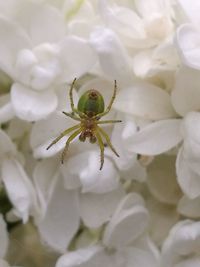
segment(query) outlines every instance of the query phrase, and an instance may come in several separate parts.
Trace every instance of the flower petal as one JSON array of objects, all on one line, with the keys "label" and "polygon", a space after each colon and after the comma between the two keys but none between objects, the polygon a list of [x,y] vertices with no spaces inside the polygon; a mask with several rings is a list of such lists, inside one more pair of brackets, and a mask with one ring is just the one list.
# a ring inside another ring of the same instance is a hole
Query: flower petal
[{"label": "flower petal", "polygon": [[52,91],[47,91],[41,92],[35,91],[18,83],[14,83],[11,90],[11,99],[16,115],[20,118],[27,121],[34,121],[39,120],[46,117],[56,109],[57,105],[57,98],[56,94]]},{"label": "flower petal", "polygon": [[189,0],[178,0],[179,3],[184,12],[191,21],[192,22],[198,26],[200,22],[199,14],[200,10],[200,5],[198,1],[194,1],[192,5],[191,6],[191,1]]},{"label": "flower petal", "polygon": [[121,173],[121,178],[126,179],[126,180],[131,179],[136,180],[142,182],[146,180],[146,171],[144,167],[138,162],[137,158],[137,154],[136,154],[131,151],[129,151],[129,148],[127,144],[127,139],[133,136],[137,130],[137,126],[135,122],[131,116],[124,114],[120,114],[120,118],[123,122],[115,125],[112,132],[111,141],[113,146],[116,150],[120,156],[121,157],[116,157],[116,156],[110,149],[106,151],[106,155],[107,155],[113,159],[116,165],[120,171]]},{"label": "flower petal", "polygon": [[61,177],[58,177],[56,186],[55,187],[51,199],[48,204],[46,213],[43,219],[37,223],[41,236],[46,243],[51,247],[57,251],[62,253],[65,251],[77,230],[79,226],[79,211],[77,193],[76,191],[67,191],[63,186]]},{"label": "flower petal", "polygon": [[26,48],[30,48],[31,46],[30,42],[27,36],[23,30],[16,24],[12,22],[5,18],[1,17],[0,20],[0,37],[1,35],[0,51],[1,57],[0,68],[8,74],[13,78],[16,78],[15,75],[13,68],[15,63],[17,54],[21,49]]},{"label": "flower petal", "polygon": [[192,266],[199,266],[199,258],[198,253],[195,252],[198,251],[199,244],[200,228],[200,223],[198,222],[194,222],[190,220],[183,220],[185,221],[181,221],[174,226],[171,230],[168,237],[165,241],[163,245],[162,252],[162,266],[166,267],[171,266],[187,267]]},{"label": "flower petal", "polygon": [[159,78],[166,91],[171,91],[171,87],[173,86],[174,82],[174,70],[177,70],[177,66],[179,63],[179,56],[173,42],[169,40],[161,44],[156,48],[143,51],[136,54],[133,59],[133,68],[136,75],[142,78],[146,78],[154,76],[159,76]]},{"label": "flower petal", "polygon": [[178,222],[181,216],[177,213],[176,206],[171,205],[167,204],[162,204],[152,197],[148,199],[147,203],[147,207],[150,214],[150,220],[149,231],[152,239],[156,244],[158,247],[162,246],[162,245],[164,241],[167,237],[171,228],[175,225],[174,224]]},{"label": "flower petal", "polygon": [[183,262],[181,262],[175,265],[178,267],[191,267],[189,266],[195,267],[199,267],[200,263],[200,259],[197,255],[197,257],[187,259]]},{"label": "flower petal", "polygon": [[195,218],[199,218],[200,216],[200,208],[199,210],[200,202],[200,197],[199,197],[192,199],[191,199],[184,195],[180,200],[177,208],[179,213],[184,216],[186,217]]},{"label": "flower petal", "polygon": [[32,126],[31,123],[27,122],[23,120],[18,119],[20,118],[15,117],[10,121],[9,126],[7,132],[12,139],[14,140],[19,138],[23,138],[30,130]]},{"label": "flower petal", "polygon": [[112,132],[112,136],[111,140],[113,145],[120,156],[120,158],[117,157],[111,153],[110,154],[115,162],[117,166],[120,170],[124,170],[128,169],[133,165],[134,161],[134,158],[136,162],[136,159],[137,155],[131,152],[131,154],[128,150],[127,146],[125,145],[127,139],[132,137],[136,132],[137,130],[137,126],[134,120],[129,116],[125,114],[120,114],[120,118],[122,121],[122,123],[116,124],[115,125]]},{"label": "flower petal", "polygon": [[[48,118],[42,120],[35,123],[33,126],[31,134],[30,141],[31,146],[33,149],[42,144],[46,142],[46,140],[57,137],[58,135],[68,127],[65,123],[66,121],[64,115],[61,114],[61,112],[55,112],[49,116],[48,117]],[[69,125],[70,127],[71,125],[70,124],[69,122]],[[70,122],[71,122],[70,120],[68,121]]]},{"label": "flower petal", "polygon": [[52,43],[58,41],[65,36],[65,23],[63,18],[60,12],[54,7],[47,4],[36,2],[29,2],[23,1],[21,5],[15,13],[15,19],[26,31],[30,35],[30,39],[31,39],[34,46],[46,42]]},{"label": "flower petal", "polygon": [[135,5],[138,12],[144,17],[152,16],[152,14],[158,13],[165,12],[167,11],[167,7],[170,5],[167,0],[162,1],[158,0],[150,0],[147,2],[144,0],[135,0]]},{"label": "flower petal", "polygon": [[69,119],[67,121],[65,117],[61,112],[55,112],[49,116],[45,119],[36,122],[32,128],[30,139],[30,143],[32,148],[34,151],[34,157],[39,158],[43,158],[50,157],[62,150],[65,144],[67,136],[62,138],[58,143],[53,146],[47,152],[47,148],[50,143],[65,130],[70,127],[74,126],[74,121]]},{"label": "flower petal", "polygon": [[185,157],[183,148],[182,147],[179,151],[177,158],[176,165],[177,176],[177,180],[181,188],[186,195],[190,198],[192,198],[192,199],[197,197],[200,196],[200,175],[193,171],[193,170],[190,166],[189,162],[188,161]]},{"label": "flower petal", "polygon": [[[62,175],[64,180],[64,184],[65,188],[70,190],[75,189],[81,188],[81,182],[79,178],[79,177],[77,170],[77,166],[79,165],[72,165],[70,164],[74,162],[73,159],[69,158],[67,162],[67,164],[62,164],[62,166],[60,166],[60,171]],[[76,168],[71,167],[69,166],[76,166]]]},{"label": "flower petal", "polygon": [[93,50],[90,46],[87,41],[81,38],[79,38],[75,36],[68,36],[59,44],[60,46],[60,50],[59,55],[61,62],[63,70],[63,75],[62,73],[61,81],[67,82],[71,82],[74,78],[75,77],[79,77],[82,75],[86,74],[96,62],[96,56]]},{"label": "flower petal", "polygon": [[80,197],[80,213],[83,220],[84,224],[90,228],[96,228],[100,227],[104,223],[108,221],[119,202],[124,195],[124,191],[120,186],[119,189],[112,191],[108,193],[100,194],[89,193],[83,194]]},{"label": "flower petal", "polygon": [[134,7],[135,3],[130,3],[132,4],[131,8],[124,6],[124,2],[123,1],[123,5],[116,3],[111,4],[110,1],[103,0],[99,1],[100,12],[103,18],[105,25],[109,25],[107,26],[112,29],[118,34],[125,45],[132,48],[132,47],[136,48],[140,47],[140,49],[144,47],[148,46],[151,41],[151,39],[149,43],[149,40],[145,39],[146,35],[144,24],[143,20],[141,18],[134,9]]},{"label": "flower petal", "polygon": [[142,129],[127,140],[127,145],[129,148],[129,150],[139,154],[148,155],[157,155],[167,151],[172,148],[176,146],[180,142],[182,138],[181,134],[180,129],[181,120],[177,119],[173,119],[175,120],[163,120],[156,122],[153,123],[143,128]]},{"label": "flower petal", "polygon": [[23,220],[24,223],[27,222],[29,215],[34,211],[33,208],[35,207],[36,203],[36,197],[34,189],[29,177],[27,175],[22,167],[19,162],[18,162],[14,159],[4,159],[3,163],[2,164],[2,179],[5,185],[9,198],[10,199],[18,214]]},{"label": "flower petal", "polygon": [[[147,170],[148,176],[149,174],[147,181],[148,187],[153,196],[159,201],[168,204],[177,204],[177,203],[180,198],[182,194],[182,193],[177,183],[176,179],[175,160],[175,156],[161,155],[163,156],[156,157],[150,165],[148,166]],[[165,186],[162,185],[164,184]]]},{"label": "flower petal", "polygon": [[9,121],[10,120],[15,116],[11,102],[8,103],[2,107],[0,109],[0,123],[4,123]]},{"label": "flower petal", "polygon": [[116,266],[111,264],[111,255],[107,255],[104,251],[103,247],[97,245],[95,246],[91,246],[85,249],[80,249],[76,251],[73,252],[69,252],[60,257],[57,262],[55,267],[95,267],[100,267],[104,266],[109,267]]},{"label": "flower petal", "polygon": [[16,148],[14,144],[12,142],[10,138],[4,131],[0,129],[0,157],[5,156],[5,154],[16,154]]},{"label": "flower petal", "polygon": [[106,246],[114,248],[120,248],[129,244],[134,240],[140,235],[141,235],[147,226],[149,218],[147,210],[144,206],[143,201],[141,197],[135,193],[127,195],[119,204],[117,209],[111,219],[105,230],[103,238],[103,242]]},{"label": "flower petal", "polygon": [[123,84],[129,84],[131,83],[133,79],[133,75],[131,69],[129,59],[125,49],[124,48],[121,43],[120,40],[114,32],[108,28],[98,28],[93,32],[92,33],[90,38],[90,42],[93,47],[96,51],[99,57],[100,65],[104,72],[109,78],[116,79],[120,85]]},{"label": "flower petal", "polygon": [[135,82],[133,86],[124,89],[120,91],[114,103],[114,107],[119,110],[123,112],[128,113],[132,115],[142,117],[146,119],[152,119],[154,120],[170,118],[175,116],[175,113],[171,104],[170,98],[169,94],[160,88],[150,84],[143,82]]},{"label": "flower petal", "polygon": [[[89,151],[87,152],[79,153],[79,155],[69,158],[66,164],[66,168],[68,168],[70,174],[74,176],[78,176],[79,179],[82,186],[82,192],[85,193],[100,193],[100,194],[109,192],[114,190],[118,188],[119,184],[119,175],[113,164],[109,158],[105,157],[105,161],[102,170],[99,170],[100,164],[99,153],[96,151]],[[77,166],[74,170],[71,166]]]},{"label": "flower petal", "polygon": [[189,112],[185,117],[183,121],[182,128],[182,133],[184,137],[184,149],[187,154],[187,158],[195,159],[198,161],[199,157],[200,147],[199,135],[200,131],[200,113],[198,112]]},{"label": "flower petal", "polygon": [[58,164],[58,160],[54,158],[50,158],[52,159],[43,160],[40,162],[38,162],[34,169],[33,174],[34,183],[35,185],[39,201],[41,210],[41,215],[45,215],[47,208],[49,202],[51,198],[54,191],[57,180],[59,173]]},{"label": "flower petal", "polygon": [[99,167],[99,153],[96,153],[96,151],[92,151],[88,156],[88,165],[84,168],[80,174],[80,180],[82,184],[82,192],[105,193],[114,190],[118,187],[119,183],[119,175],[114,167],[114,166],[110,160],[106,158],[105,159],[104,165],[102,170],[100,172]]},{"label": "flower petal", "polygon": [[[58,103],[57,110],[59,111],[63,111],[63,110],[67,112],[71,112],[71,105],[69,99],[69,97],[70,85],[66,87],[65,83],[64,86],[62,84],[61,88],[58,88],[57,93],[58,99]],[[74,90],[73,93],[73,98],[75,106],[77,105],[78,101],[80,96],[78,94],[76,90]]]},{"label": "flower petal", "polygon": [[185,67],[181,67],[179,71],[176,76],[175,89],[172,91],[171,98],[173,106],[178,114],[185,116],[188,112],[198,110],[200,105],[200,90],[199,85],[200,81],[199,72],[200,71]]},{"label": "flower petal", "polygon": [[177,31],[176,40],[177,45],[180,52],[181,57],[184,63],[188,66],[199,70],[200,68],[200,44],[199,46],[200,40],[200,35],[199,33],[192,25],[188,24],[184,24],[179,27]]},{"label": "flower petal", "polygon": [[136,54],[133,59],[133,68],[134,72],[138,77],[145,78],[146,75],[147,77],[149,73],[152,68],[155,67],[155,64],[152,57],[152,51],[150,50],[146,50]]},{"label": "flower petal", "polygon": [[143,267],[147,267],[145,266],[152,267],[159,267],[159,256],[158,251],[156,251],[156,247],[151,242],[151,246],[154,248],[148,247],[148,244],[144,244],[147,246],[141,246],[137,241],[134,247],[127,247],[124,252],[125,252],[125,255],[124,256],[127,260],[127,267],[139,267],[137,266]]},{"label": "flower petal", "polygon": [[14,115],[14,109],[13,111],[12,105],[10,101],[10,96],[8,95],[3,95],[1,96],[0,97],[0,124],[3,123],[4,123],[10,120],[14,117],[15,113]]}]

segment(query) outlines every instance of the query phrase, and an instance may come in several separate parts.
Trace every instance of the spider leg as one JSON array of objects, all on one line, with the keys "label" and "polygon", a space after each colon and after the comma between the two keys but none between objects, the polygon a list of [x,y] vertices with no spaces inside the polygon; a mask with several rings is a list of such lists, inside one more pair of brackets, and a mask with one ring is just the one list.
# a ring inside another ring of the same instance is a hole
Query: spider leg
[{"label": "spider leg", "polygon": [[78,121],[80,121],[82,120],[75,115],[76,114],[70,113],[69,113],[62,111],[62,113],[71,118]]},{"label": "spider leg", "polygon": [[53,140],[51,144],[46,148],[47,150],[52,146],[57,143],[60,139],[72,131],[78,129],[76,128],[80,128],[80,124],[76,125],[72,127],[69,128],[61,133],[57,138]]},{"label": "spider leg", "polygon": [[95,132],[97,133],[95,134],[100,148],[100,158],[101,162],[100,167],[100,171],[103,167],[104,161],[104,144],[101,136],[99,132]]},{"label": "spider leg", "polygon": [[117,157],[119,157],[119,155],[116,151],[111,142],[109,137],[105,131],[99,127],[98,128],[99,132],[101,133],[104,138],[105,138],[108,145]]},{"label": "spider leg", "polygon": [[87,118],[87,115],[84,113],[75,108],[74,107],[73,112],[78,114],[80,117]]},{"label": "spider leg", "polygon": [[61,159],[62,165],[64,162],[64,158],[68,149],[70,143],[80,132],[81,134],[82,129],[81,128],[75,131],[75,132],[70,135],[65,145],[65,147],[62,153]]},{"label": "spider leg", "polygon": [[86,115],[82,112],[81,112],[74,107],[73,95],[72,91],[73,92],[74,85],[76,81],[76,79],[75,77],[71,85],[69,93],[70,101],[71,108],[74,114],[75,113],[79,115],[79,116],[86,117]]},{"label": "spider leg", "polygon": [[111,99],[109,104],[104,112],[100,113],[93,117],[94,118],[99,118],[106,115],[107,114],[108,114],[111,108],[116,96],[117,87],[117,83],[115,79],[114,81],[114,88],[113,95]]},{"label": "spider leg", "polygon": [[96,124],[101,124],[114,123],[119,123],[123,121],[121,120],[107,120],[103,121],[97,121]]},{"label": "spider leg", "polygon": [[70,103],[72,111],[74,111],[74,107],[73,94],[72,93],[74,85],[76,81],[76,79],[75,77],[71,85],[69,93],[70,101]]}]

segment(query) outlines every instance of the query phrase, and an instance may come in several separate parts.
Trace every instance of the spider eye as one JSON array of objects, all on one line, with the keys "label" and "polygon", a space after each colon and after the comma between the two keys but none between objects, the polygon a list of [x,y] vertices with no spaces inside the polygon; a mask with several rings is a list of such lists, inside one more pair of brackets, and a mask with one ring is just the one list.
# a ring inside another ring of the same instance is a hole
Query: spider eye
[{"label": "spider eye", "polygon": [[89,99],[96,100],[98,99],[99,93],[95,90],[90,90],[88,94]]}]

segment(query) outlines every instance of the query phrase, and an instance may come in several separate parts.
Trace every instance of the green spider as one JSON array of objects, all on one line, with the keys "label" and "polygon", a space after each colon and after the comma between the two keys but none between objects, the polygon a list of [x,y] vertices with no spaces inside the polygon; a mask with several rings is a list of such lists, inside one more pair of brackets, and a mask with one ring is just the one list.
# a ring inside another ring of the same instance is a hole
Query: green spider
[{"label": "green spider", "polygon": [[79,135],[79,140],[83,142],[88,138],[91,144],[98,142],[100,149],[100,160],[101,158],[100,171],[103,167],[104,161],[104,145],[102,137],[104,137],[108,145],[117,157],[120,157],[116,151],[111,143],[110,139],[106,132],[98,125],[102,124],[113,123],[118,123],[122,120],[106,120],[100,121],[101,117],[109,113],[113,103],[116,96],[117,86],[116,79],[114,82],[114,92],[109,104],[105,110],[104,105],[104,100],[101,94],[96,90],[92,89],[85,92],[79,99],[77,108],[74,107],[73,97],[72,93],[76,79],[76,77],[72,83],[70,88],[69,95],[72,112],[71,113],[63,112],[65,115],[79,122],[79,124],[69,128],[60,134],[47,148],[47,150],[52,146],[58,142],[61,138],[70,133],[73,132],[68,138],[64,149],[62,153],[61,162],[63,163],[67,151],[70,143],[73,139]]}]

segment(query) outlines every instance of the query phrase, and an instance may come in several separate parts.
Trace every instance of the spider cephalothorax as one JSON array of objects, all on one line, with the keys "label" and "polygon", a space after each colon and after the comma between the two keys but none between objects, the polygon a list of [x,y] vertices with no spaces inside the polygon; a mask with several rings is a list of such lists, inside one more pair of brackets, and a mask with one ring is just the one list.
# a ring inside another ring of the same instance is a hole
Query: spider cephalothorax
[{"label": "spider cephalothorax", "polygon": [[79,122],[79,124],[69,128],[60,134],[47,148],[48,149],[53,145],[58,142],[61,138],[70,133],[73,132],[69,137],[64,148],[61,161],[64,162],[64,158],[70,143],[75,137],[79,136],[79,140],[83,142],[88,138],[90,143],[94,143],[98,142],[100,149],[101,155],[101,159],[100,170],[102,169],[104,161],[104,145],[102,137],[105,138],[108,145],[115,154],[115,155],[119,157],[118,153],[116,151],[112,145],[109,137],[103,129],[98,124],[114,123],[121,122],[120,120],[110,120],[100,121],[100,118],[108,113],[110,110],[116,95],[117,86],[115,80],[114,92],[109,104],[105,110],[104,105],[104,100],[102,95],[96,90],[92,89],[85,92],[80,98],[76,109],[74,105],[72,93],[74,85],[76,79],[73,80],[69,93],[70,101],[71,105],[72,113],[67,113],[63,111],[65,115]]}]

